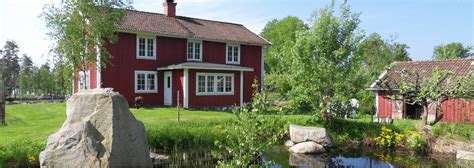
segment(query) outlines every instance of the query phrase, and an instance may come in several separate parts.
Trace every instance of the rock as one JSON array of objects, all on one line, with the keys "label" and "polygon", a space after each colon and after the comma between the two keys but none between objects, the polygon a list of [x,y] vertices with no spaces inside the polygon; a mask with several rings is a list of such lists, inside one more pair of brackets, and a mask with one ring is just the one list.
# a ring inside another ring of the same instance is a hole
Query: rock
[{"label": "rock", "polygon": [[289,163],[291,166],[300,167],[318,167],[316,168],[327,167],[325,162],[329,162],[330,158],[325,155],[316,155],[300,154],[290,153],[289,156]]},{"label": "rock", "polygon": [[40,163],[41,167],[152,167],[144,125],[133,116],[124,97],[110,89],[95,89],[97,90],[82,91],[72,96],[67,103],[67,118],[62,127],[55,133],[49,136],[46,148],[40,154]]},{"label": "rock", "polygon": [[432,130],[432,126],[428,125],[424,125],[422,129],[425,133],[429,135],[433,135]]},{"label": "rock", "polygon": [[322,145],[318,144],[317,143],[312,141],[307,141],[309,142],[305,142],[299,143],[289,148],[289,151],[293,153],[307,154],[310,153],[321,153],[326,151]]},{"label": "rock", "polygon": [[154,164],[159,164],[157,165],[165,163],[169,161],[170,157],[165,155],[161,155],[153,152],[150,152],[150,157],[152,160]]},{"label": "rock", "polygon": [[473,151],[457,150],[456,153],[456,159],[465,160],[474,161],[474,153]]},{"label": "rock", "polygon": [[295,145],[295,143],[293,141],[289,140],[288,140],[283,144],[287,147],[291,147]]},{"label": "rock", "polygon": [[311,127],[307,127],[294,125],[290,125],[289,128],[290,134],[290,138],[294,143],[298,143],[308,141],[313,141],[324,146],[324,147],[328,147],[332,146],[332,142],[331,138],[327,132],[325,128]]}]

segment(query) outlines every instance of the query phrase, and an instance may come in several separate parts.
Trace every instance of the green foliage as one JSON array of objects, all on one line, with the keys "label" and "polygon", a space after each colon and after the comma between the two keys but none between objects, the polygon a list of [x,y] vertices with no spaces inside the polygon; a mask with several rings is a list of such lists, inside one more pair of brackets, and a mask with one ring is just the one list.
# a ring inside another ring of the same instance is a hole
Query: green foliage
[{"label": "green foliage", "polygon": [[[236,117],[236,119],[229,121],[229,125],[223,127],[223,132],[225,136],[225,141],[220,140],[215,142],[216,146],[221,150],[226,152],[222,153],[218,151],[213,154],[220,159],[219,164],[224,167],[259,167],[261,164],[261,157],[263,153],[270,149],[279,142],[280,142],[286,132],[286,122],[280,119],[282,116],[266,116],[262,115],[267,110],[266,99],[266,94],[259,89],[256,81],[254,81],[253,90],[254,88],[253,99],[251,109],[245,107],[235,108],[233,112]],[[230,156],[230,160],[226,160],[228,156]]]},{"label": "green foliage", "polygon": [[470,56],[472,48],[473,49],[474,49],[473,46],[469,46],[469,45],[464,46],[462,43],[456,42],[451,42],[453,43],[443,44],[439,45],[434,47],[434,50],[433,59],[438,60],[454,59],[459,58],[465,58]]},{"label": "green foliage", "polygon": [[[335,10],[333,4],[315,12],[312,17],[309,30],[298,32],[295,44],[291,49],[291,55],[292,63],[290,67],[291,81],[292,89],[289,95],[289,99],[295,99],[297,103],[310,102],[312,110],[325,113],[334,101],[346,102],[350,99],[355,97],[357,92],[365,87],[363,82],[359,79],[360,59],[354,55],[356,47],[362,37],[362,32],[358,29],[359,19],[359,14],[352,13],[348,5],[344,2],[338,11],[340,11],[339,15],[335,15]],[[292,107],[296,110],[304,110],[298,108],[306,106],[297,105]]]},{"label": "green foliage", "polygon": [[441,123],[437,125],[436,125],[432,128],[433,134],[436,137],[444,137],[450,139],[457,139],[467,141],[465,140],[470,140],[474,139],[474,125],[462,124],[455,124]]},{"label": "green foliage", "polygon": [[375,137],[374,140],[380,145],[385,148],[387,148],[394,149],[398,143],[400,143],[404,137],[403,136],[403,135],[398,132],[394,131],[391,129],[384,126],[383,125],[380,133],[379,136]]},{"label": "green foliage", "polygon": [[53,4],[45,6],[42,16],[45,20],[47,25],[50,30],[48,34],[55,42],[55,46],[54,50],[60,57],[65,57],[68,65],[72,68],[73,72],[80,71],[84,71],[88,64],[95,63],[102,65],[103,68],[112,57],[104,45],[110,43],[114,43],[117,39],[116,34],[117,30],[116,26],[122,23],[125,14],[124,9],[128,8],[130,1],[119,0],[109,1],[77,0],[79,1],[64,1],[58,7]]},{"label": "green foliage", "polygon": [[11,166],[18,166],[22,167],[35,165],[38,163],[39,159],[38,157],[40,152],[44,150],[46,144],[42,141],[20,140],[21,141],[16,141],[8,144],[4,146],[5,145],[0,145],[0,167],[6,163],[8,162],[10,167]]}]

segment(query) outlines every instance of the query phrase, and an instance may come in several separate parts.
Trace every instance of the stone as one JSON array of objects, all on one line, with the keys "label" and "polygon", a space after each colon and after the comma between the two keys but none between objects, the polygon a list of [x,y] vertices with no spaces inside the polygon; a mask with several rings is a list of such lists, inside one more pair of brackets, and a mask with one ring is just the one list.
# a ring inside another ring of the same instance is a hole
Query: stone
[{"label": "stone", "polygon": [[40,166],[43,167],[152,167],[152,162],[150,157],[144,125],[133,116],[129,109],[128,103],[124,97],[111,89],[96,89],[92,90],[82,91],[72,96],[67,103],[67,117],[62,127],[55,133],[49,136],[45,150],[40,153]]},{"label": "stone", "polygon": [[326,167],[326,163],[330,162],[330,157],[327,156],[323,154],[314,155],[304,154],[289,153],[289,165],[297,167],[313,167],[317,168]]},{"label": "stone", "polygon": [[296,144],[288,149],[290,150],[289,151],[293,153],[305,154],[314,153],[321,153],[326,151],[322,145],[318,144],[317,143],[312,141],[307,141],[309,142],[304,142]]},{"label": "stone", "polygon": [[326,130],[325,128],[313,127],[307,127],[295,125],[290,125],[289,127],[290,135],[290,139],[295,143],[305,142],[308,141],[313,141],[324,146],[324,147],[328,147],[332,146],[332,141],[330,136]]},{"label": "stone", "polygon": [[295,143],[293,141],[289,140],[288,140],[283,144],[287,147],[291,147],[295,145]]},{"label": "stone", "polygon": [[157,153],[151,152],[150,153],[150,157],[152,160],[154,164],[158,165],[169,162],[170,156],[165,155],[161,155]]},{"label": "stone", "polygon": [[465,160],[474,161],[474,153],[473,151],[457,150],[456,153],[456,159]]}]

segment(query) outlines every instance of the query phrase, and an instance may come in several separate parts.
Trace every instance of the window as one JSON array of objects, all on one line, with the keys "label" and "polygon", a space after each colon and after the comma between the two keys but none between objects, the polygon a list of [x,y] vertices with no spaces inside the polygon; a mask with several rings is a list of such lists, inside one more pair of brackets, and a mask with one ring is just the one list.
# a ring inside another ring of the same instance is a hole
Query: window
[{"label": "window", "polygon": [[197,88],[196,91],[196,95],[233,95],[234,87],[234,75],[232,74],[210,73],[197,73],[197,79],[196,84]]},{"label": "window", "polygon": [[157,72],[153,71],[135,71],[135,93],[157,93]]},{"label": "window", "polygon": [[202,47],[201,42],[195,41],[188,41],[187,46],[187,60],[196,61],[202,61]]},{"label": "window", "polygon": [[88,89],[90,89],[90,75],[89,71],[85,71],[87,72],[85,73],[82,71],[79,72],[78,86],[78,90],[80,91]]},{"label": "window", "polygon": [[227,54],[226,63],[231,64],[240,64],[240,49],[239,45],[235,45],[229,44],[227,46]]},{"label": "window", "polygon": [[150,36],[143,36],[137,35],[137,59],[149,59],[156,60],[156,37]]}]

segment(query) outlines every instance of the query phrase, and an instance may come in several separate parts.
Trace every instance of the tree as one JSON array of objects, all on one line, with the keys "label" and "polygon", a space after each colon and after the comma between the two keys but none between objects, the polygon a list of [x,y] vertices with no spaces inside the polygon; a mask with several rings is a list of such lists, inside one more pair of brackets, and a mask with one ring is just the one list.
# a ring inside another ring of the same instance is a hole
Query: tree
[{"label": "tree", "polygon": [[117,31],[116,25],[121,24],[125,15],[124,9],[129,8],[130,1],[118,0],[107,0],[103,1],[85,0],[79,0],[77,1],[64,1],[59,6],[51,5],[45,6],[44,11],[42,16],[45,20],[47,25],[50,30],[49,35],[52,39],[56,41],[55,46],[55,52],[66,58],[67,64],[72,66],[74,72],[81,71],[85,73],[87,66],[97,64],[103,68],[112,56],[104,46],[108,43],[114,43],[117,39],[116,33]]},{"label": "tree", "polygon": [[[457,77],[450,71],[444,71],[437,69],[435,69],[431,76],[426,78],[426,72],[411,72],[404,70],[402,72],[402,81],[400,85],[400,94],[405,96],[407,103],[421,105],[423,108],[422,120],[424,125],[433,125],[440,121],[443,118],[444,114],[441,107],[442,102],[443,102],[450,98],[474,98],[474,73],[463,77]],[[433,122],[428,123],[429,107],[431,105],[435,105],[436,114],[438,114]]]},{"label": "tree", "polygon": [[306,24],[303,21],[296,17],[288,16],[280,20],[275,19],[267,23],[265,27],[262,31],[261,36],[268,40],[272,42],[272,46],[266,46],[264,51],[265,56],[264,60],[265,66],[265,83],[268,89],[272,91],[276,91],[280,96],[285,97],[287,96],[287,92],[291,89],[291,85],[289,83],[289,75],[288,68],[291,64],[291,48],[294,44],[296,40],[296,36],[297,32],[302,31],[306,31],[308,28]]},{"label": "tree", "polygon": [[19,91],[20,96],[26,94],[31,94],[32,92],[33,71],[34,67],[33,62],[31,58],[25,54],[24,54],[22,58],[21,59],[21,64],[20,68],[19,81],[18,80],[19,85],[20,93]]},{"label": "tree", "polygon": [[[390,66],[393,62],[398,61],[412,61],[407,51],[409,47],[405,44],[397,42],[393,38],[389,40],[384,40],[380,35],[376,33],[372,33],[361,42],[357,47],[356,55],[362,58],[362,66],[361,70],[364,75],[358,79],[365,81],[365,86],[369,86],[373,81],[377,79],[382,72]],[[361,111],[366,112],[364,113],[374,114],[375,110],[375,95],[371,92],[361,88],[357,96],[360,101],[361,106]]]},{"label": "tree", "polygon": [[438,60],[452,59],[459,58],[465,58],[470,56],[471,54],[471,50],[474,48],[471,46],[465,46],[461,43],[457,42],[451,42],[453,43],[445,44],[447,45],[442,44],[435,47],[434,46],[434,50],[433,59]]},{"label": "tree", "polygon": [[19,58],[18,56],[19,48],[16,42],[12,40],[8,41],[6,41],[6,43],[3,49],[3,57],[4,69],[2,70],[4,79],[5,89],[5,93],[6,97],[12,97],[10,96],[16,97],[16,93],[18,88],[17,83],[18,85],[19,70],[20,72]]},{"label": "tree", "polygon": [[328,111],[334,111],[332,105],[344,103],[348,103],[351,98],[355,97],[357,91],[364,88],[364,82],[358,79],[362,75],[359,70],[361,66],[360,62],[361,58],[355,55],[356,47],[363,37],[362,32],[357,28],[360,22],[358,13],[352,13],[347,3],[343,3],[339,9],[340,13],[337,17],[334,11],[334,4],[315,12],[312,17],[311,28],[307,31],[298,32],[294,47],[291,47],[291,58],[292,62],[290,70],[293,87],[290,94],[294,105],[298,108],[307,108],[309,104],[313,110],[317,109],[317,114],[327,114]]},{"label": "tree", "polygon": [[290,53],[284,51],[289,51],[285,48],[292,46],[296,40],[296,34],[300,31],[304,31],[308,29],[307,25],[301,20],[298,17],[288,16],[280,20],[275,19],[267,23],[261,33],[261,36],[268,40],[272,42],[272,46],[267,46],[264,51],[265,51],[265,70],[267,73],[276,72],[285,72],[290,62]]}]

